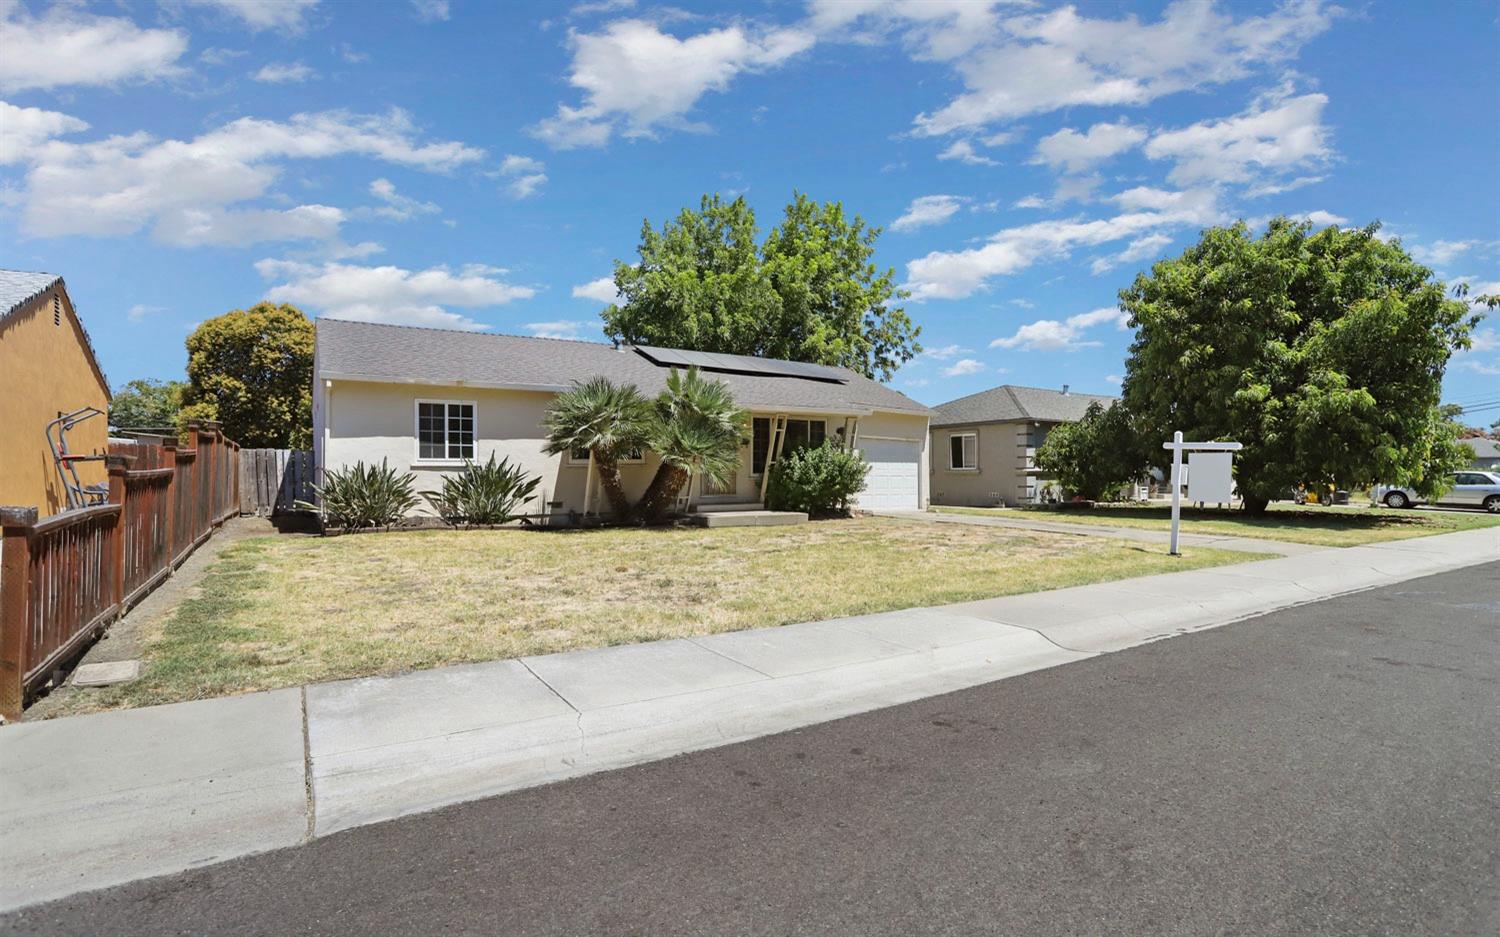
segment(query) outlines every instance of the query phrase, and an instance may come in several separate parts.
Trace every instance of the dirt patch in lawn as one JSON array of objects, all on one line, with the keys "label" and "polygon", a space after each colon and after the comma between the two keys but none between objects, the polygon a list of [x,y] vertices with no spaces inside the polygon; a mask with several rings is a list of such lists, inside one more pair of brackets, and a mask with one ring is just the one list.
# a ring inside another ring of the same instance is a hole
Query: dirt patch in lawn
[{"label": "dirt patch in lawn", "polygon": [[1229,551],[1201,550],[1173,559],[1159,546],[1061,534],[865,518],[792,527],[534,532],[521,530],[404,532],[324,538],[249,539],[227,550],[192,597],[146,642],[144,676],[133,683],[74,694],[53,715],[223,695],[340,678],[702,634],[962,601],[1254,559]]}]

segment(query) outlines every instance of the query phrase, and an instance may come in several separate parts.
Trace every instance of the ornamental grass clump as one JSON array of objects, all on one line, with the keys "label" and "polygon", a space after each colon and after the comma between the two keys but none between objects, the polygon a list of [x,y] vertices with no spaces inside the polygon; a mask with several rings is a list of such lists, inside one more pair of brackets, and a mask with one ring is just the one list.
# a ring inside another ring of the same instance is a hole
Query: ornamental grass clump
[{"label": "ornamental grass clump", "polygon": [[326,523],[330,519],[348,530],[391,527],[419,503],[414,489],[415,477],[412,473],[398,473],[383,459],[379,466],[356,462],[352,467],[326,470],[323,484],[313,486],[319,497],[319,505],[299,501],[296,506],[317,511]]},{"label": "ornamental grass clump", "polygon": [[421,493],[443,520],[451,526],[484,526],[505,524],[522,516],[521,510],[532,498],[541,481],[540,475],[529,475],[518,465],[511,465],[507,458],[498,461],[492,453],[489,461],[482,465],[466,460],[463,470],[456,474],[443,477],[441,491],[425,491]]}]

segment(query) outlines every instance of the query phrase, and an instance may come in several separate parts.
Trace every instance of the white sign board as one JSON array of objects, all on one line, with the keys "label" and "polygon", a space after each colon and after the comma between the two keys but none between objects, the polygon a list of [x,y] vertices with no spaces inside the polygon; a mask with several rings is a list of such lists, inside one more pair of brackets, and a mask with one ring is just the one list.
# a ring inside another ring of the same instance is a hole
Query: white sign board
[{"label": "white sign board", "polygon": [[1232,452],[1198,451],[1188,453],[1188,501],[1212,504],[1218,503],[1229,504],[1232,499]]}]

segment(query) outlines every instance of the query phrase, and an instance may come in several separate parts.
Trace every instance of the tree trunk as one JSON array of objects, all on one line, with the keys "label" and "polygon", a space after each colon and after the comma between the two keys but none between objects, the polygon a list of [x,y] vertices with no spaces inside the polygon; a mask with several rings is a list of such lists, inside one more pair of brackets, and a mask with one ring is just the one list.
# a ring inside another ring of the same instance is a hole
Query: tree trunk
[{"label": "tree trunk", "polygon": [[666,513],[689,476],[688,470],[664,461],[659,467],[648,488],[637,507],[642,518],[648,522],[658,522]]},{"label": "tree trunk", "polygon": [[1269,503],[1269,498],[1246,495],[1242,495],[1242,508],[1244,512],[1253,517],[1260,517],[1266,514]]},{"label": "tree trunk", "polygon": [[618,520],[627,521],[632,513],[632,507],[623,487],[617,462],[613,459],[601,458],[597,451],[594,456],[601,486],[609,503]]}]

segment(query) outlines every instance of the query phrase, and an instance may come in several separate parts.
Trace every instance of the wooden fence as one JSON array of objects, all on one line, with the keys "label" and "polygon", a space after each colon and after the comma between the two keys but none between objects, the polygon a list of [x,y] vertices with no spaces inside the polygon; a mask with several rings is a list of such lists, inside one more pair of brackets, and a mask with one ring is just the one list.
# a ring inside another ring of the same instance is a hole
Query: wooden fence
[{"label": "wooden fence", "polygon": [[240,455],[240,513],[270,516],[293,512],[297,501],[312,502],[315,495],[313,488],[313,453],[309,450],[267,449],[242,449]]},{"label": "wooden fence", "polygon": [[0,716],[17,719],[32,691],[162,581],[227,519],[239,512],[239,445],[223,437],[217,423],[189,423],[185,447],[176,441],[111,443],[108,461],[109,503],[39,519],[36,508],[0,507]]}]

